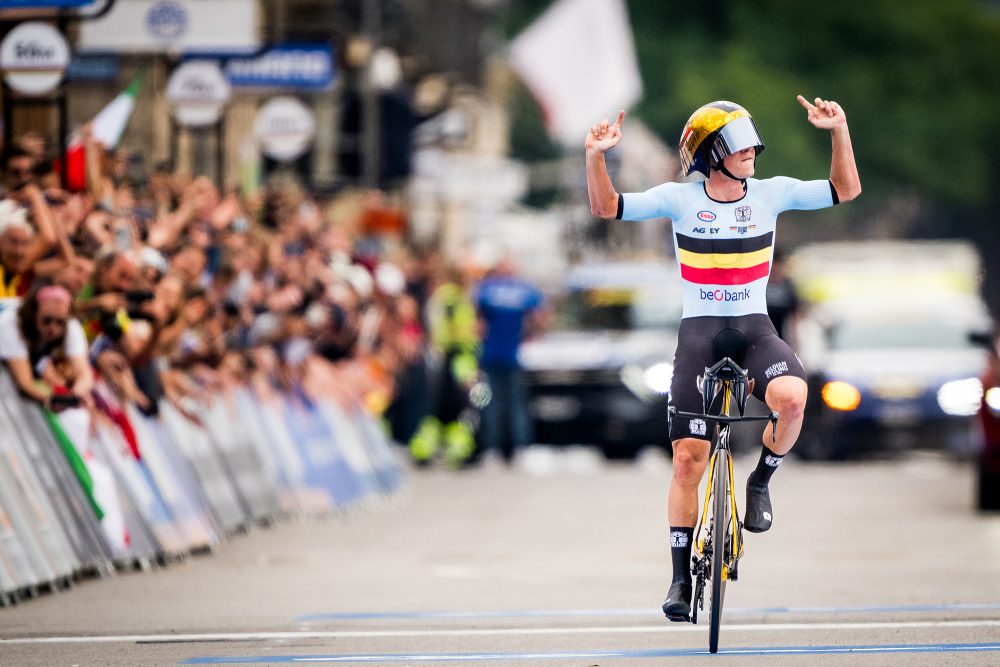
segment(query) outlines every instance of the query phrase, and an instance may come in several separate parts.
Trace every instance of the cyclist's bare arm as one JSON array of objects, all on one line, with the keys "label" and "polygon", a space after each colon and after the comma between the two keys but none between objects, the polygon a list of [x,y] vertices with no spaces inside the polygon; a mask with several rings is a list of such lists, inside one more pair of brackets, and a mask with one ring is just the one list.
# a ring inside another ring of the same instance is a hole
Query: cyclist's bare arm
[{"label": "cyclist's bare arm", "polygon": [[853,200],[861,194],[861,186],[850,137],[845,113],[838,103],[817,97],[813,103],[808,102],[801,94],[796,97],[800,104],[807,110],[809,122],[819,129],[830,129],[832,140],[832,155],[830,180],[834,186],[841,202]]},{"label": "cyclist's bare arm", "polygon": [[588,133],[585,144],[586,154],[586,171],[589,197],[593,215],[604,218],[615,218],[617,214],[618,196],[607,172],[604,153],[618,144],[622,138],[621,127],[625,114],[623,109],[612,124],[606,119],[594,125]]}]

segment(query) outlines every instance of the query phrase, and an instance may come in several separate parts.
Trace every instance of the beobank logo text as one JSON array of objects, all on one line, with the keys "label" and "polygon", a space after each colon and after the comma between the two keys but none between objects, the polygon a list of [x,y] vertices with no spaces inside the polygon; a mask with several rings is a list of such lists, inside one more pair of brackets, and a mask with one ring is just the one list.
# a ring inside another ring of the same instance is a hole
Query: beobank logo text
[{"label": "beobank logo text", "polygon": [[747,288],[740,291],[733,291],[721,289],[711,290],[707,291],[703,289],[699,289],[701,300],[732,302],[736,302],[750,299],[750,290]]}]

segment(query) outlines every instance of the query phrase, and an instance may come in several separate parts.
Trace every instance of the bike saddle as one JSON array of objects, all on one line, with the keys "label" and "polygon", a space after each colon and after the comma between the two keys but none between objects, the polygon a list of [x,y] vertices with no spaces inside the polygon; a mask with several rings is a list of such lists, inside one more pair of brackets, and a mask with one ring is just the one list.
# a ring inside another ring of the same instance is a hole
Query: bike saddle
[{"label": "bike saddle", "polygon": [[729,327],[725,327],[714,336],[711,344],[712,356],[713,361],[717,362],[727,357],[733,361],[739,366],[743,365],[748,343],[742,331]]},{"label": "bike saddle", "polygon": [[748,343],[743,333],[737,329],[726,327],[713,337],[712,344],[712,358],[716,361],[706,372],[702,379],[702,389],[705,411],[709,412],[717,395],[724,382],[729,382],[733,397],[740,415],[744,414],[748,394],[752,392],[752,381],[748,381],[748,372],[740,366],[744,361]]}]

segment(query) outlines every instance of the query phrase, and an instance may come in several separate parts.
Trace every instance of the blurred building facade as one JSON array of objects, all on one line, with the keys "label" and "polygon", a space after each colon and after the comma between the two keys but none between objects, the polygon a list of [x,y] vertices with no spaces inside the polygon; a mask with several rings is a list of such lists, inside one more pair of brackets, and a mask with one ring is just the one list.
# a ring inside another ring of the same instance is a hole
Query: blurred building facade
[{"label": "blurred building facade", "polygon": [[[64,81],[67,140],[138,76],[142,77],[134,112],[121,141],[137,174],[160,168],[187,174],[207,174],[223,187],[253,188],[274,173],[293,172],[311,191],[339,196],[379,188],[406,209],[408,232],[419,244],[438,246],[447,257],[473,253],[485,260],[509,250],[540,273],[529,277],[543,283],[559,274],[565,263],[600,250],[629,254],[667,247],[661,228],[648,225],[595,225],[586,208],[585,184],[570,152],[548,163],[531,165],[510,159],[512,91],[520,85],[506,58],[506,42],[500,27],[509,8],[507,0],[99,0],[86,10],[97,14],[109,2],[105,15],[95,20],[65,19],[62,24],[74,57]],[[194,59],[219,63],[230,89],[218,122],[197,129],[180,124],[167,93],[173,73]],[[254,136],[261,107],[276,98],[296,98],[309,110],[315,131],[301,155],[282,160],[267,156]],[[645,132],[622,157],[623,184],[643,189],[663,180],[671,158],[662,145]],[[10,120],[10,137],[33,129],[48,137],[59,136],[59,109],[51,101],[17,98]],[[561,201],[543,211],[520,204],[539,183],[562,191]],[[325,69],[304,57],[328,60]],[[45,21],[58,26],[54,12]]]},{"label": "blurred building facade", "polygon": [[[446,109],[458,96],[465,100],[483,84],[484,38],[497,3],[451,0],[198,0],[207,10],[192,11],[194,0],[113,0],[105,16],[92,21],[66,18],[62,24],[74,57],[65,79],[69,133],[74,132],[142,72],[144,79],[123,144],[142,148],[142,159],[148,163],[169,163],[182,170],[213,173],[220,182],[237,183],[251,152],[246,139],[253,137],[254,116],[262,104],[278,94],[288,94],[302,100],[314,115],[317,132],[309,150],[290,165],[308,184],[322,191],[353,185],[396,187],[410,170],[409,136],[417,123]],[[248,57],[273,47],[326,46],[331,57],[328,85],[298,80],[290,59],[270,64],[272,79],[257,86],[229,78],[232,91],[218,126],[194,131],[177,126],[165,95],[171,71],[192,58],[207,58],[223,65],[236,56]],[[17,98],[10,122],[14,136],[32,130],[54,137],[58,128],[58,111],[52,101],[56,94],[45,99]],[[7,31],[23,19],[37,18],[58,26],[57,12],[43,10],[0,13]],[[162,37],[171,30],[199,32],[198,41]],[[254,35],[236,35],[248,22],[224,18],[247,14]],[[262,169],[266,172],[281,166],[262,156]],[[127,41],[117,36],[130,31],[148,31]],[[177,27],[169,25],[168,8],[177,14]],[[208,15],[214,19],[210,26],[194,26]],[[463,113],[482,107],[463,103]]]}]

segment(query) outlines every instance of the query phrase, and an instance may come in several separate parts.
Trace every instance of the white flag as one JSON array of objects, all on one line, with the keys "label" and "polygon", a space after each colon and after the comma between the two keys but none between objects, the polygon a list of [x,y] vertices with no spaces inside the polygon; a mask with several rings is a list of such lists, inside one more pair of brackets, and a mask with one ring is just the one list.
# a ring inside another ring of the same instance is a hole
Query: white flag
[{"label": "white flag", "polygon": [[542,108],[550,135],[570,146],[582,145],[587,131],[594,123],[604,118],[613,119],[619,109],[627,109],[642,96],[642,87],[632,35],[624,0],[558,0],[510,43],[509,63],[522,79]]}]

